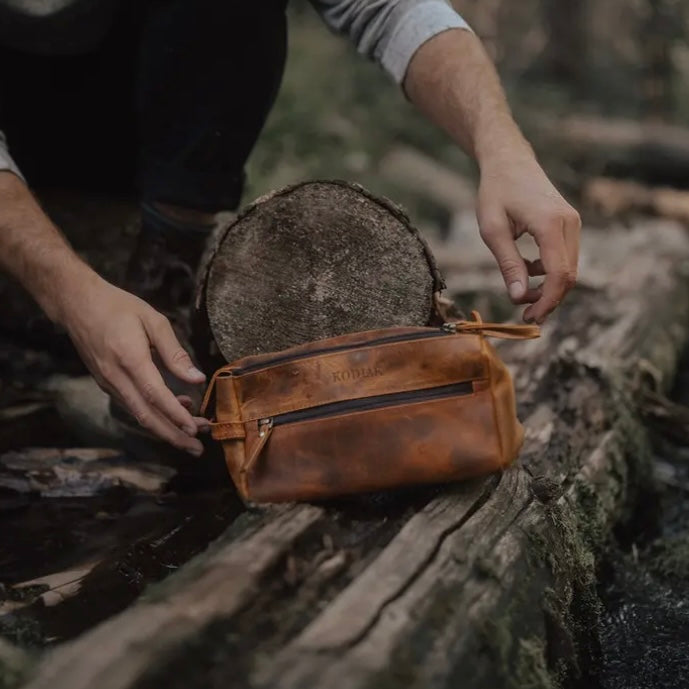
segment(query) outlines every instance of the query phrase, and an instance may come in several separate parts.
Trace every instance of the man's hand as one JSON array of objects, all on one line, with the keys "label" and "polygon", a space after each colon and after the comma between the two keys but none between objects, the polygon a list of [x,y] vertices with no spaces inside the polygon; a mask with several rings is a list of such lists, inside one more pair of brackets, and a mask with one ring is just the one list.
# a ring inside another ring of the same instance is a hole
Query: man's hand
[{"label": "man's hand", "polygon": [[[524,319],[541,323],[561,301],[576,279],[580,223],[578,214],[560,195],[548,179],[512,117],[495,69],[477,37],[468,31],[456,29],[440,33],[422,45],[412,58],[403,85],[408,96],[429,118],[440,126],[479,163],[481,174],[477,213],[482,237],[495,256],[513,302],[531,304],[524,312]],[[530,263],[524,262],[514,242],[524,232],[531,234],[539,247],[540,259]],[[529,289],[527,276],[546,275],[542,286]]]},{"label": "man's hand", "polygon": [[[530,304],[523,314],[524,321],[541,324],[558,305],[576,281],[581,222],[578,213],[561,196],[546,176],[530,150],[516,143],[509,151],[493,158],[487,156],[482,160],[477,212],[481,236],[495,257],[502,274],[511,299],[516,304]],[[524,232],[532,235],[538,247],[540,258],[532,262],[523,259],[515,242]],[[542,285],[530,289],[528,276],[545,276]]]},{"label": "man's hand", "polygon": [[208,424],[204,419],[194,418],[188,410],[190,399],[183,396],[178,398],[168,389],[152,359],[152,350],[156,351],[167,368],[183,381],[199,385],[206,377],[194,368],[190,359],[177,340],[167,319],[139,299],[104,281],[77,256],[37,203],[23,181],[10,172],[0,172],[0,266],[15,276],[29,291],[51,319],[66,328],[89,369],[101,386],[120,400],[143,426],[170,443],[197,456],[202,453],[202,446],[196,435],[200,427]]},{"label": "man's hand", "polygon": [[165,384],[159,371],[152,359],[152,349],[156,352],[164,364],[175,376],[188,383],[199,384],[204,382],[206,376],[195,368],[189,356],[179,343],[168,320],[140,299],[104,281],[93,273],[88,285],[84,285],[77,296],[62,301],[60,320],[67,329],[83,360],[100,386],[119,400],[137,420],[141,426],[178,448],[199,457],[203,449],[201,442],[195,437],[199,429],[208,423],[205,419],[192,417],[187,408],[188,398],[177,398]]}]

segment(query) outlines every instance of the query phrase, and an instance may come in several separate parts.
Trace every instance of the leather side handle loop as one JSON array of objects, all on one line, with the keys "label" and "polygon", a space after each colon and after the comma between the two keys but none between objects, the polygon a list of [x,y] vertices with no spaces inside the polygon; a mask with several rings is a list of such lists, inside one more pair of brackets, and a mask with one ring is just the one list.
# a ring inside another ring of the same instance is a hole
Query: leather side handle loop
[{"label": "leather side handle loop", "polygon": [[204,394],[199,413],[201,417],[204,416],[210,404],[215,387],[218,378],[232,370],[229,365],[219,368],[213,375]]},{"label": "leather side handle loop", "polygon": [[246,438],[246,432],[244,422],[213,422],[210,424],[211,432],[211,436],[216,440],[227,440],[242,439]]}]

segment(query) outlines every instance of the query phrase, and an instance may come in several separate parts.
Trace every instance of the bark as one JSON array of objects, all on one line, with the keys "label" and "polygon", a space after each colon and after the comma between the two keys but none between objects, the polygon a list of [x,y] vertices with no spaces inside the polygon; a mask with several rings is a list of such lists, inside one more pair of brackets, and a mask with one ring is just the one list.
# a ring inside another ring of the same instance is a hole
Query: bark
[{"label": "bark", "polygon": [[428,488],[313,505],[287,506],[245,513],[208,550],[148,592],[130,609],[44,656],[25,689],[118,689],[243,687],[285,689],[313,686],[352,689],[368,687],[550,686],[565,673],[585,677],[596,657],[595,553],[624,514],[637,485],[645,481],[647,437],[638,416],[639,390],[650,378],[657,393],[670,385],[689,327],[689,290],[683,268],[689,258],[689,240],[679,226],[665,224],[661,231],[653,226],[585,235],[584,273],[595,260],[605,267],[605,282],[576,291],[561,307],[538,341],[506,344],[501,351],[512,367],[527,436],[521,460],[502,474],[439,489]]},{"label": "bark", "polygon": [[215,342],[227,362],[248,354],[281,350],[293,345],[355,331],[402,324],[427,324],[432,315],[433,293],[441,284],[428,249],[403,212],[388,201],[374,197],[360,187],[342,182],[311,182],[287,188],[259,199],[230,224],[212,255],[204,277],[201,298]]}]

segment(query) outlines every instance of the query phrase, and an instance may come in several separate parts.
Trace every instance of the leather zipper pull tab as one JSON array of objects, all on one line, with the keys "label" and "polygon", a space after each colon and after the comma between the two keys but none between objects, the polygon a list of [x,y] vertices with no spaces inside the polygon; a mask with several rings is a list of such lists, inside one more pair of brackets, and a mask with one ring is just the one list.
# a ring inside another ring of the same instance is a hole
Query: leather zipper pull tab
[{"label": "leather zipper pull tab", "polygon": [[445,323],[442,327],[445,332],[452,333],[456,333],[477,334],[504,339],[534,339],[540,337],[541,331],[539,326],[534,325],[487,323],[482,321],[480,314],[476,311],[471,311],[475,321],[461,321]]},{"label": "leather zipper pull tab", "polygon": [[252,449],[251,453],[246,459],[240,470],[240,473],[245,475],[249,472],[269,438],[273,429],[274,423],[272,418],[267,418],[258,420],[258,425],[259,431],[258,436],[258,440]]}]

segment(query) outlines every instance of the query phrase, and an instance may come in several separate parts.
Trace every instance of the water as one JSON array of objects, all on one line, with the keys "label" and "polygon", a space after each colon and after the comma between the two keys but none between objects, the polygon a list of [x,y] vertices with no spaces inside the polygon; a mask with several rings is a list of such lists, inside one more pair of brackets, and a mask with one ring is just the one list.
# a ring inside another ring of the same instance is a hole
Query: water
[{"label": "water", "polygon": [[[641,497],[632,520],[617,531],[615,543],[603,562],[600,572],[600,594],[603,605],[600,633],[602,657],[600,681],[602,689],[683,689],[689,686],[689,449],[682,437],[669,438],[666,432],[655,437],[654,473],[656,481]],[[685,364],[680,372],[673,398],[682,405],[689,405],[689,365]]]},{"label": "water", "polygon": [[133,494],[125,489],[116,489],[97,496],[85,498],[42,498],[10,495],[8,491],[0,492],[0,521],[3,537],[0,549],[0,634],[25,647],[41,647],[72,638],[126,607],[151,583],[162,579],[203,549],[224,531],[241,509],[236,497],[232,493],[211,489],[186,495],[172,494],[157,497]]}]

